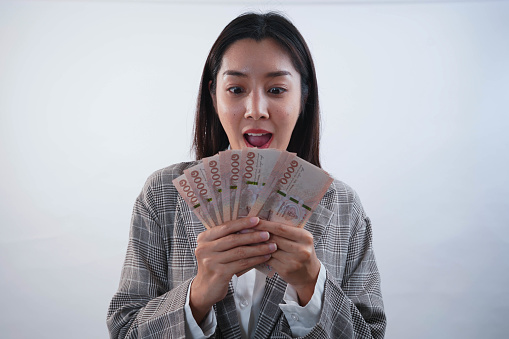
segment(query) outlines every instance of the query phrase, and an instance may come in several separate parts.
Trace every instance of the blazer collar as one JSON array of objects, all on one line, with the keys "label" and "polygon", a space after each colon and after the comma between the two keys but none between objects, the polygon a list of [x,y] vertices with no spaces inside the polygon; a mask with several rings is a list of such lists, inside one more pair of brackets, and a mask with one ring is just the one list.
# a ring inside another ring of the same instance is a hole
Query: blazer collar
[{"label": "blazer collar", "polygon": [[188,240],[191,251],[196,265],[196,259],[194,255],[194,252],[197,246],[197,238],[200,233],[206,230],[204,226],[196,216],[190,209],[187,205],[183,198],[178,193],[177,200],[177,213],[180,212],[180,216],[182,220]]},{"label": "blazer collar", "polygon": [[[266,277],[266,284],[260,310],[260,315],[258,319],[258,324],[256,325],[255,338],[266,338],[270,337],[274,327],[280,318],[282,312],[278,304],[284,303],[283,297],[286,291],[287,283],[276,273],[272,278]],[[319,204],[306,224],[305,229],[313,234],[315,247],[323,234],[325,229],[329,223],[333,213]]]},{"label": "blazer collar", "polygon": [[220,331],[224,338],[241,338],[240,326],[239,321],[237,315],[236,307],[234,297],[234,293],[231,281],[230,281],[227,294],[225,298],[215,304],[214,306],[216,313],[217,324]]},{"label": "blazer collar", "polygon": [[256,327],[254,338],[269,338],[277,322],[280,318],[282,312],[278,304],[284,303],[283,298],[286,290],[287,284],[283,279],[282,280],[276,272],[272,278],[266,277],[266,283],[260,309],[260,313]]},{"label": "blazer collar", "polygon": [[310,217],[305,226],[304,229],[308,230],[313,236],[314,244],[316,249],[316,244],[320,241],[323,234],[325,230],[328,226],[332,217],[333,212],[329,210],[320,204],[318,204],[315,210]]}]

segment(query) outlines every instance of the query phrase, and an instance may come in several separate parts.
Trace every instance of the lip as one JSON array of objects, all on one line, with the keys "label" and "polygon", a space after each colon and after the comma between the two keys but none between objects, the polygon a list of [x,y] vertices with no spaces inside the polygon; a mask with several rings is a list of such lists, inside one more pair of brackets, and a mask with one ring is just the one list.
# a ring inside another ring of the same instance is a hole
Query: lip
[{"label": "lip", "polygon": [[[243,131],[242,135],[250,133],[255,134],[271,134],[271,137],[269,141],[260,147],[256,147],[260,149],[265,149],[270,147],[270,145],[274,138],[274,134],[272,132],[262,129],[249,129],[245,131]],[[243,137],[244,142],[247,148],[248,147],[254,147],[253,145],[249,144],[245,138]]]}]

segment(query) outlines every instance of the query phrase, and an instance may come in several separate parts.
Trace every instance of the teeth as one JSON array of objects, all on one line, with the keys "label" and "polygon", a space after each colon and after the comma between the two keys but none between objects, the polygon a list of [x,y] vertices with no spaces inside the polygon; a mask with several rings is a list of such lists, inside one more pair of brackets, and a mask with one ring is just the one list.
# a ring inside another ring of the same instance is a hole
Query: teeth
[{"label": "teeth", "polygon": [[266,134],[267,133],[247,133],[247,135],[252,136],[262,136]]}]

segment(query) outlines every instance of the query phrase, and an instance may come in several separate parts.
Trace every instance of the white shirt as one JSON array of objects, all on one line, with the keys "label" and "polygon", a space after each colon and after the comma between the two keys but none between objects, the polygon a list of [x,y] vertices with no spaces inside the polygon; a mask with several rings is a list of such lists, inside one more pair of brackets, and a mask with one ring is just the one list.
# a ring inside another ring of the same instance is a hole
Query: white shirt
[{"label": "white shirt", "polygon": [[[266,276],[262,273],[255,269],[253,269],[239,277],[233,275],[232,282],[234,293],[234,297],[242,338],[243,339],[250,339],[254,337],[255,330],[260,312],[260,307],[264,292]],[[304,336],[309,333],[314,326],[318,323],[322,307],[322,300],[326,277],[325,269],[321,263],[319,274],[313,295],[307,305],[303,307],[299,305],[297,293],[293,287],[288,283],[283,300],[287,303],[279,305],[289,323],[293,336],[297,337]],[[217,321],[213,309],[210,310],[202,321],[200,325],[196,323],[189,305],[189,296],[190,284],[187,295],[185,307],[186,327],[186,338],[191,338],[198,339],[210,337],[216,331]]]}]

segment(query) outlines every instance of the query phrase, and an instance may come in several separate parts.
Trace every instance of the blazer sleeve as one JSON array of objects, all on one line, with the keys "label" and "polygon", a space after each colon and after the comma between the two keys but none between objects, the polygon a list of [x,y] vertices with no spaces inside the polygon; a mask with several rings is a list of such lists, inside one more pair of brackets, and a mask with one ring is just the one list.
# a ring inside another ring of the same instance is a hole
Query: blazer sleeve
[{"label": "blazer sleeve", "polygon": [[[347,189],[347,194],[339,194],[348,197],[347,203],[334,198],[335,213],[338,217],[336,222],[332,222],[329,227],[348,230],[340,233],[323,235],[328,239],[322,244],[323,260],[327,270],[322,311],[319,322],[305,338],[383,338],[386,326],[386,319],[380,286],[380,278],[372,245],[372,232],[370,220],[365,214],[357,194],[350,188],[343,184]],[[335,239],[337,235],[349,239]],[[346,248],[346,252],[340,248]]]},{"label": "blazer sleeve", "polygon": [[[170,209],[175,206],[176,194],[160,194],[165,185],[150,184],[149,179],[135,203],[131,222],[129,242],[118,291],[113,297],[108,310],[107,324],[111,338],[185,338],[185,322],[184,307],[188,288],[191,278],[173,287],[168,277],[168,237],[160,219],[165,215],[157,209]],[[152,181],[157,181],[157,178],[152,177]]]}]

